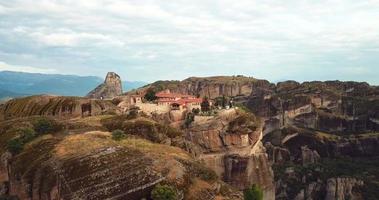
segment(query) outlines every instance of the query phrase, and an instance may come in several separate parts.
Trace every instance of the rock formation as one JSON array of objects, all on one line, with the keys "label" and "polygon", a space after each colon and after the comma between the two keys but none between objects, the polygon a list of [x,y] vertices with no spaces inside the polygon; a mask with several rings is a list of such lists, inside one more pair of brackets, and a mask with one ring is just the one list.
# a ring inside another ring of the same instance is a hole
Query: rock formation
[{"label": "rock formation", "polygon": [[327,181],[326,191],[326,195],[325,200],[346,200],[348,199],[352,200],[356,200],[361,199],[361,195],[354,193],[353,189],[356,187],[362,186],[363,182],[354,178],[332,178]]},{"label": "rock formation", "polygon": [[253,184],[257,184],[263,189],[265,199],[270,200],[275,199],[275,192],[272,171],[264,148],[261,142],[261,128],[258,121],[250,116],[234,109],[224,111],[217,116],[205,118],[198,120],[195,117],[195,121],[187,131],[187,139],[198,147],[189,150],[194,153],[219,175],[227,183],[242,190],[248,188]]},{"label": "rock formation", "polygon": [[136,91],[139,93],[143,93],[150,88],[156,92],[161,91],[168,88],[171,92],[175,92],[184,94],[197,95],[204,97],[206,96],[212,99],[214,98],[223,96],[223,95],[231,97],[246,97],[250,95],[252,91],[259,87],[266,88],[270,87],[271,85],[268,81],[264,80],[256,79],[251,77],[239,76],[217,76],[213,77],[191,77],[186,79],[182,81],[158,81]]},{"label": "rock formation", "polygon": [[[112,139],[109,132],[94,131],[85,133],[68,136],[64,138],[50,137],[42,138],[34,143],[21,154],[16,155],[7,162],[3,163],[2,173],[9,174],[9,177],[1,177],[0,182],[4,183],[0,189],[10,196],[14,195],[21,199],[47,200],[52,199],[91,199],[95,200],[110,199],[122,199],[137,200],[149,198],[151,190],[159,183],[171,184],[191,191],[191,195],[201,198],[204,193],[211,196],[224,196],[220,192],[221,183],[216,176],[212,176],[212,171],[197,162],[181,149],[153,143],[139,139],[131,139],[119,144]],[[183,196],[185,191],[178,190],[178,194]],[[230,199],[225,195],[223,199]]]},{"label": "rock formation", "polygon": [[108,72],[108,73],[105,79],[104,83],[101,84],[95,88],[95,89],[88,93],[86,97],[90,98],[101,99],[111,99],[117,96],[122,94],[122,84],[121,79],[119,75],[113,72]]},{"label": "rock formation", "polygon": [[42,95],[40,96],[33,96],[11,100],[0,106],[0,120],[4,120],[13,118],[24,117],[39,115],[49,116],[64,117],[76,117],[98,115],[106,113],[116,113],[119,109],[109,101],[104,101],[84,98],[78,97],[68,97],[54,96]]}]

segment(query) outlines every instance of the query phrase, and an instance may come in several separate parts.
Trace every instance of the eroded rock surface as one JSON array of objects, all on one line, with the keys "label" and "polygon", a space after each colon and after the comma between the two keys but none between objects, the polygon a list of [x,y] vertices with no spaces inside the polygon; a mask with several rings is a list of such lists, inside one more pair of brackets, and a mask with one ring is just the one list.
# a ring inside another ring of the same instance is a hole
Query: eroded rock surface
[{"label": "eroded rock surface", "polygon": [[4,104],[0,106],[0,120],[5,120],[14,118],[40,115],[45,116],[68,117],[73,117],[90,116],[103,114],[107,112],[117,112],[118,108],[109,101],[96,100],[78,97],[68,97],[56,96],[43,95],[39,96],[33,96],[22,98],[15,99],[11,100]]},{"label": "eroded rock surface", "polygon": [[194,150],[196,155],[218,174],[227,183],[242,190],[248,188],[253,184],[257,184],[263,189],[265,199],[275,199],[275,192],[273,180],[273,174],[264,148],[261,142],[262,133],[262,129],[258,124],[258,120],[254,118],[250,118],[236,109],[231,109],[223,112],[213,118],[206,118],[203,120],[195,121],[187,131],[187,139],[199,147]]},{"label": "eroded rock surface", "polygon": [[86,95],[86,97],[90,98],[101,99],[111,99],[122,94],[122,84],[121,79],[119,75],[113,72],[108,72],[108,73],[105,79],[104,83],[101,84],[93,90]]}]

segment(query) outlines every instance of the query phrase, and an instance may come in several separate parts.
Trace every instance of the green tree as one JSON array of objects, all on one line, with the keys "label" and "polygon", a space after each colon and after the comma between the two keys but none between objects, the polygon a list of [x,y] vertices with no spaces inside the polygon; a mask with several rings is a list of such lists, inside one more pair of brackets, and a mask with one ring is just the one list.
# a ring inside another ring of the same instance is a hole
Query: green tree
[{"label": "green tree", "polygon": [[195,116],[195,114],[193,112],[188,112],[190,113],[187,113],[185,120],[185,125],[187,129],[194,120]]},{"label": "green tree", "polygon": [[156,92],[151,88],[149,88],[146,93],[144,97],[147,101],[153,101],[157,99],[156,94]]},{"label": "green tree", "polygon": [[7,145],[7,149],[13,154],[17,154],[21,152],[23,149],[25,144],[31,141],[35,138],[37,137],[37,136],[34,130],[30,128],[19,128],[18,131],[19,136],[12,139],[8,141]]},{"label": "green tree", "polygon": [[257,185],[253,184],[251,187],[251,188],[245,190],[244,193],[244,200],[263,200],[263,192]]},{"label": "green tree", "polygon": [[126,137],[126,133],[125,135],[124,131],[120,130],[117,129],[117,130],[112,131],[112,139],[113,139],[118,141],[124,139]]},{"label": "green tree", "polygon": [[201,108],[202,112],[206,112],[210,111],[210,104],[208,98],[209,97],[204,97],[204,98],[201,104]]},{"label": "green tree", "polygon": [[154,200],[177,200],[178,196],[178,195],[175,188],[171,186],[167,185],[163,185],[157,184],[153,190],[152,190],[151,194],[151,198]]}]

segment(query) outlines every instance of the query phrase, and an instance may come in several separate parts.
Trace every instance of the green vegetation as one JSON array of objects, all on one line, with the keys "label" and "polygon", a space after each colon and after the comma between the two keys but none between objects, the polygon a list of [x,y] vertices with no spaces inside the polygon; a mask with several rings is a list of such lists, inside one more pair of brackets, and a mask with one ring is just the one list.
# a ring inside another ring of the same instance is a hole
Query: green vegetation
[{"label": "green vegetation", "polygon": [[184,124],[186,128],[188,128],[194,120],[195,116],[196,115],[192,112],[190,112],[186,114],[186,116]]},{"label": "green vegetation", "polygon": [[185,165],[187,170],[191,176],[189,179],[198,178],[202,179],[201,180],[209,182],[216,181],[218,178],[217,174],[211,169],[205,166],[204,163],[198,162],[189,162],[185,160],[180,159],[179,161],[184,165]]},{"label": "green vegetation", "polygon": [[263,200],[263,192],[258,186],[254,184],[254,185],[250,186],[252,187],[244,191],[244,200]]},{"label": "green vegetation", "polygon": [[25,144],[31,141],[38,136],[36,132],[33,129],[29,128],[20,128],[18,131],[18,136],[8,141],[7,148],[12,154],[16,154],[20,153],[23,149]]},{"label": "green vegetation", "polygon": [[10,131],[12,131],[13,138],[9,139],[6,146],[9,151],[13,154],[17,154],[21,152],[24,148],[24,145],[29,142],[42,135],[45,135],[49,133],[55,133],[61,130],[62,126],[54,120],[47,118],[42,117],[35,119],[32,123],[32,128],[29,127],[24,125],[21,127],[10,129]]},{"label": "green vegetation", "polygon": [[198,108],[193,108],[192,111],[195,115],[198,115],[199,114],[201,110]]},{"label": "green vegetation", "polygon": [[103,119],[100,121],[102,125],[110,131],[117,130],[117,129],[122,130],[123,128],[123,124],[124,122],[130,120],[135,119],[139,116],[137,115],[139,114],[135,115],[134,112],[131,112],[127,115],[118,115]]},{"label": "green vegetation", "polygon": [[122,130],[125,134],[139,136],[154,142],[160,142],[167,138],[174,138],[182,135],[183,133],[177,129],[173,128],[168,125],[164,125],[148,119],[142,117],[135,119],[129,115],[119,115],[121,116],[116,116],[108,118],[101,120],[101,122],[105,128],[109,131]]},{"label": "green vegetation", "polygon": [[238,112],[238,117],[233,120],[229,122],[228,132],[233,133],[237,133],[237,132],[241,133],[246,133],[254,131],[259,127],[259,121],[255,116],[254,114],[247,112]]},{"label": "green vegetation", "polygon": [[[361,188],[364,199],[373,200],[379,196],[379,170],[377,166],[379,165],[379,160],[377,157],[367,158],[361,158],[341,157],[339,158],[324,158],[319,163],[311,164],[305,166],[299,165],[289,162],[282,164],[273,165],[273,169],[276,181],[280,179],[288,185],[291,185],[290,190],[287,192],[290,198],[292,198],[309,183],[319,179],[325,182],[328,178],[343,177],[350,177],[359,179],[364,181],[365,185]],[[287,169],[293,169],[294,175],[288,175],[286,172]],[[306,177],[306,183],[304,184],[301,177]]]},{"label": "green vegetation", "polygon": [[208,97],[204,97],[204,98],[201,104],[201,110],[202,112],[206,112],[210,111],[210,103],[208,99]]},{"label": "green vegetation", "polygon": [[154,200],[177,200],[178,195],[175,188],[171,186],[167,185],[161,185],[159,184],[155,186],[151,193],[151,198]]},{"label": "green vegetation", "polygon": [[33,123],[34,130],[39,134],[41,135],[50,133],[54,133],[59,131],[62,130],[62,126],[55,121],[55,120],[43,117],[39,117],[41,118],[36,119]]},{"label": "green vegetation", "polygon": [[216,107],[220,107],[224,108],[229,105],[229,100],[230,102],[229,98],[224,95],[223,96],[215,98],[215,105]]},{"label": "green vegetation", "polygon": [[112,139],[113,139],[117,141],[121,140],[125,138],[126,138],[126,134],[121,130],[116,130],[112,131]]},{"label": "green vegetation", "polygon": [[143,97],[148,101],[153,101],[157,99],[156,94],[156,90],[155,92],[153,88],[149,88],[146,92],[145,96]]},{"label": "green vegetation", "polygon": [[12,154],[16,154],[20,153],[23,149],[24,144],[24,140],[23,142],[20,138],[15,138],[9,141],[8,142],[7,148]]}]

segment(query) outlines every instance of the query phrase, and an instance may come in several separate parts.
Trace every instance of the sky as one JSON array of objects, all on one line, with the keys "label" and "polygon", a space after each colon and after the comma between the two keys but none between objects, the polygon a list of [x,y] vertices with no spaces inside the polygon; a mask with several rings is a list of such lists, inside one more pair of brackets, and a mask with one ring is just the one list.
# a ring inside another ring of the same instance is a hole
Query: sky
[{"label": "sky", "polygon": [[114,71],[121,75],[124,80],[134,81],[179,80],[192,76],[243,75],[275,81],[290,80],[304,81],[319,80],[346,80],[365,81],[379,86],[379,0],[276,0],[155,0],[0,0],[0,70],[48,73],[104,76],[109,71]]}]

